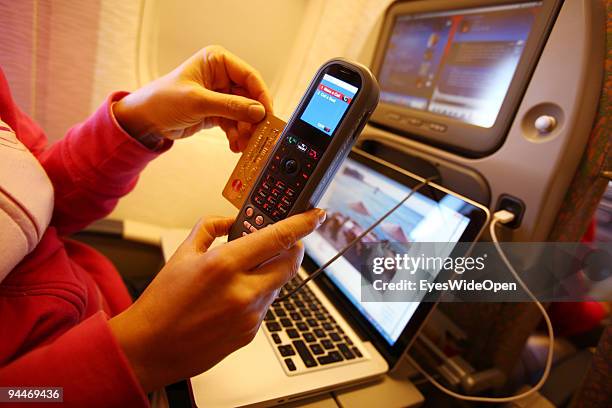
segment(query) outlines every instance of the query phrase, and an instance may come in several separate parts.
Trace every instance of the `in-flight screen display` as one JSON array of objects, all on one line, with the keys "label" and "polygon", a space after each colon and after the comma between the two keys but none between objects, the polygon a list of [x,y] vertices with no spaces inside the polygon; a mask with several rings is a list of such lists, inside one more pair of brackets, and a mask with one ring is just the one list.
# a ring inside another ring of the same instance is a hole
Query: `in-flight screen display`
[{"label": "in-flight screen display", "polygon": [[493,127],[522,55],[528,38],[538,13],[542,7],[542,2],[525,3],[468,9],[405,15],[398,16],[392,29],[379,73],[382,102],[453,118],[463,122],[486,128]]}]

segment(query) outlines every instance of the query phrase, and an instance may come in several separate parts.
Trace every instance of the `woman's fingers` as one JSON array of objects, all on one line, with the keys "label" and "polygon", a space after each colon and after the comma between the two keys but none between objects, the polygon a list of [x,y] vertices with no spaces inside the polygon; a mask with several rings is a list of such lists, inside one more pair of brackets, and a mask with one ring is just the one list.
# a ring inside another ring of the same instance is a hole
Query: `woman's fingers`
[{"label": "woman's fingers", "polygon": [[200,220],[192,230],[189,236],[181,246],[187,245],[199,252],[206,252],[216,238],[224,236],[228,234],[230,228],[234,221],[234,218],[228,217],[205,217]]},{"label": "woman's fingers", "polygon": [[253,269],[264,262],[269,260],[284,250],[287,250],[294,246],[298,241],[316,229],[325,219],[325,211],[320,209],[314,209],[295,215],[228,243],[221,248],[228,256],[238,257],[233,260],[239,264],[237,266],[248,270]]}]

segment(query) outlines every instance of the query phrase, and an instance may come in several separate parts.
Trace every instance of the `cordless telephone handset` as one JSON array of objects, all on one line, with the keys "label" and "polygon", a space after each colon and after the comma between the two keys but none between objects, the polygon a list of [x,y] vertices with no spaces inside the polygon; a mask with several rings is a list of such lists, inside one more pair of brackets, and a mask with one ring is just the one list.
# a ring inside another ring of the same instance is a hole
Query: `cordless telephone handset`
[{"label": "cordless telephone handset", "polygon": [[378,83],[367,67],[342,59],[331,59],[319,69],[283,131],[230,230],[228,240],[233,240],[278,221],[316,206],[331,180],[346,157],[378,102],[379,96]]}]

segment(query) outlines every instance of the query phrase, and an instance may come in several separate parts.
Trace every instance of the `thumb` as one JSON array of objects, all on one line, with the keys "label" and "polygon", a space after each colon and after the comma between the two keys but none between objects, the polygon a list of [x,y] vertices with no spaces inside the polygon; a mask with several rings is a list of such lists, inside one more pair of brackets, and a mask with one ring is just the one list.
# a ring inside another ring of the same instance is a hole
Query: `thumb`
[{"label": "thumb", "polygon": [[205,90],[202,102],[202,108],[208,116],[218,116],[237,121],[256,123],[262,120],[265,115],[265,109],[263,105],[257,101],[241,96]]},{"label": "thumb", "polygon": [[200,220],[192,230],[190,234],[181,247],[186,246],[198,252],[206,252],[215,239],[215,238],[227,235],[231,226],[234,222],[234,218],[222,217],[205,217]]}]

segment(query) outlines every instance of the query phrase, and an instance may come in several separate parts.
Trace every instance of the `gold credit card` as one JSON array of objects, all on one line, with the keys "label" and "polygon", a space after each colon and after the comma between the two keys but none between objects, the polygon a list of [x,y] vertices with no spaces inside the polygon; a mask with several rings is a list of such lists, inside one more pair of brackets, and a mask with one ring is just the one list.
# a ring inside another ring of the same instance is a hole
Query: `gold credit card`
[{"label": "gold credit card", "polygon": [[223,190],[222,195],[231,203],[240,210],[269,156],[275,144],[287,123],[271,114],[267,114],[264,120],[259,123],[255,129],[247,145]]}]

